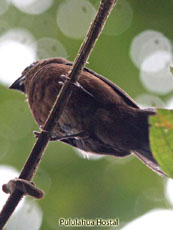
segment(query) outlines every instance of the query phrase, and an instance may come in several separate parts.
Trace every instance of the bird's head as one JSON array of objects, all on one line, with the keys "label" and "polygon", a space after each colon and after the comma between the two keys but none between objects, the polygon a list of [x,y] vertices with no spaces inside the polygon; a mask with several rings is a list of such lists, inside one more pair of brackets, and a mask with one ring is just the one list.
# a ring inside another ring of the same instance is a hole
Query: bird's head
[{"label": "bird's head", "polygon": [[18,90],[24,93],[26,93],[26,89],[27,81],[30,81],[31,78],[34,77],[35,73],[40,70],[40,68],[51,63],[64,64],[68,63],[69,61],[63,58],[57,57],[59,58],[51,58],[34,62],[30,65],[24,69],[21,75],[9,88],[9,89],[13,89]]},{"label": "bird's head", "polygon": [[38,62],[35,62],[33,63],[24,69],[20,77],[10,86],[9,85],[9,89],[13,89],[18,90],[24,93],[25,93],[25,84],[27,76],[31,70],[32,72]]}]

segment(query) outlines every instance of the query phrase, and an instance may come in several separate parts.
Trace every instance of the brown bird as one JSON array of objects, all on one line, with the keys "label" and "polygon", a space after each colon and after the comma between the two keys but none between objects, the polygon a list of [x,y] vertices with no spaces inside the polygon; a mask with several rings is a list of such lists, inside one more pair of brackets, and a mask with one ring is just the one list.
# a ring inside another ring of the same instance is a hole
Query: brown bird
[{"label": "brown bird", "polygon": [[[156,115],[155,111],[150,109],[146,110],[142,110],[123,90],[113,83],[102,76],[87,68],[84,68],[77,84],[73,86],[73,93],[58,122],[55,121],[55,125],[51,136],[51,140],[59,140],[65,143],[69,144],[86,152],[100,154],[122,157],[128,156],[132,153],[153,170],[160,174],[164,174],[153,157],[150,147],[149,138],[149,126],[148,119],[150,115]],[[41,127],[43,126],[53,105],[59,91],[67,77],[69,71],[72,65],[68,60],[61,58],[53,58],[35,62],[29,66],[22,72],[22,76],[11,85],[9,89],[14,89],[19,90],[26,94],[30,107],[37,124]]]}]

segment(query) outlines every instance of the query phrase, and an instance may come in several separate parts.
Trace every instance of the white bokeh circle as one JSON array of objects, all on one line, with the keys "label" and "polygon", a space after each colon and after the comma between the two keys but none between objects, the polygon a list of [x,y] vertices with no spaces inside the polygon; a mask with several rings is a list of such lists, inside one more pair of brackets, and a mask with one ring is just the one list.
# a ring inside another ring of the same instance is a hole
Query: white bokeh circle
[{"label": "white bokeh circle", "polygon": [[171,97],[167,99],[166,104],[166,108],[169,109],[173,110],[173,97]]},{"label": "white bokeh circle", "polygon": [[156,72],[166,67],[169,61],[170,62],[171,61],[172,53],[172,46],[171,41],[160,32],[156,31],[148,30],[146,30],[137,35],[132,41],[130,48],[130,56],[135,65],[140,69],[144,71],[155,72]]},{"label": "white bokeh circle", "polygon": [[7,0],[12,4],[21,11],[25,13],[32,14],[39,14],[43,13],[50,8],[53,4],[53,0]]},{"label": "white bokeh circle", "polygon": [[43,59],[51,57],[62,57],[66,58],[67,56],[67,52],[64,46],[56,39],[55,39],[48,37],[44,37],[36,41],[37,51],[37,57],[38,55],[39,59]]},{"label": "white bokeh circle", "polygon": [[169,200],[172,205],[173,205],[173,180],[172,179],[168,179],[166,185],[166,196],[168,200]]},{"label": "white bokeh circle", "polygon": [[[6,165],[0,165],[0,186],[2,189],[2,185],[8,183],[8,181],[17,177],[18,177],[19,173],[16,168]],[[2,208],[6,201],[9,195],[9,194],[4,193],[1,188],[0,191],[0,209]],[[20,206],[19,204],[16,210],[19,210],[20,209],[22,204],[23,204],[23,200],[21,203],[20,201]]]},{"label": "white bokeh circle", "polygon": [[173,89],[173,78],[169,70],[169,65],[165,68],[157,72],[152,72],[140,71],[140,78],[142,82],[146,89],[152,92],[160,94],[166,94],[172,91]]},{"label": "white bokeh circle", "polygon": [[6,228],[6,230],[22,229],[29,230],[39,230],[41,226],[43,217],[43,215],[42,211],[35,201],[24,200],[26,201],[23,203],[22,208],[11,217],[8,222]]},{"label": "white bokeh circle", "polygon": [[138,95],[135,99],[135,100],[140,107],[143,108],[154,107],[161,108],[165,108],[166,104],[165,103],[162,99],[157,96],[149,94],[140,94],[142,95]]},{"label": "white bokeh circle", "polygon": [[103,34],[112,35],[114,36],[119,35],[126,31],[130,26],[132,22],[133,18],[133,10],[129,2],[125,0],[120,0],[122,1],[118,1],[117,6],[115,7],[111,13],[108,23],[107,22],[103,31]]},{"label": "white bokeh circle", "polygon": [[131,44],[130,51],[130,56],[135,65],[140,69],[140,79],[147,90],[155,93],[162,94],[167,94],[173,90],[173,79],[170,72],[170,66],[172,62],[172,44],[170,40],[160,32],[150,30],[146,30],[137,35],[133,40]]},{"label": "white bokeh circle", "polygon": [[17,29],[12,29],[0,36],[0,61],[1,65],[0,72],[0,82],[1,82],[8,85],[15,81],[18,77],[20,77],[21,73],[25,67],[29,65],[36,60],[36,46],[33,45],[34,41],[35,41],[33,37],[27,30],[16,28]]},{"label": "white bokeh circle", "polygon": [[172,230],[172,222],[173,210],[159,209],[155,209],[134,220],[121,229],[122,230],[139,230],[154,229],[161,230],[165,229],[168,230]]},{"label": "white bokeh circle", "polygon": [[68,1],[63,1],[60,5],[57,12],[57,24],[62,32],[62,33],[68,37],[76,39],[80,39],[84,37],[88,29],[90,24],[94,17],[96,13],[96,11],[93,5],[87,0],[66,0]]}]

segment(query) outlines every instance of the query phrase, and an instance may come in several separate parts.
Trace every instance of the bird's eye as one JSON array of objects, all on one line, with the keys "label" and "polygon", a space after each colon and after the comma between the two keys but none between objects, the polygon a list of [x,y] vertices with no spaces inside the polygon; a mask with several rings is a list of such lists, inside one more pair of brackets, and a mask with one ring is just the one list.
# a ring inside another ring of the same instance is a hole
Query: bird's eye
[{"label": "bird's eye", "polygon": [[35,62],[31,64],[30,67],[33,67],[34,66],[36,62]]},{"label": "bird's eye", "polygon": [[35,62],[33,63],[27,67],[26,67],[24,71],[28,71],[37,63]]}]

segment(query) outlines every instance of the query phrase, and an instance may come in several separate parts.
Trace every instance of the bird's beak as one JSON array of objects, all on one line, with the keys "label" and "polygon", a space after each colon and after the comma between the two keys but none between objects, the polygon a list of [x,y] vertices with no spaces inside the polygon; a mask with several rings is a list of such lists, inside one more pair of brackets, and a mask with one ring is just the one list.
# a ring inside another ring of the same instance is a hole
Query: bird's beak
[{"label": "bird's beak", "polygon": [[22,76],[16,80],[10,87],[9,85],[9,89],[13,89],[21,91],[24,93],[25,91],[24,80],[25,82],[25,76]]}]

